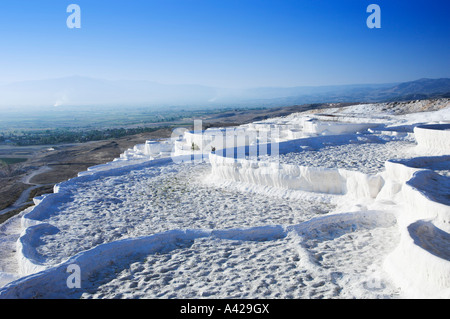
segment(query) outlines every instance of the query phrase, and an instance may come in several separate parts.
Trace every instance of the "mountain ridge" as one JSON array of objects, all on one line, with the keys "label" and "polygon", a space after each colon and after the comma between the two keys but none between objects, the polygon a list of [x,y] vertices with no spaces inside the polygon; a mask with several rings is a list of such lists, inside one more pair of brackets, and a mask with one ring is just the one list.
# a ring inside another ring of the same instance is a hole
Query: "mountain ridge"
[{"label": "mountain ridge", "polygon": [[336,102],[384,102],[445,97],[450,97],[450,78],[442,78],[434,79],[426,78],[405,82],[374,84],[363,84],[311,86],[277,87],[259,87],[243,89],[233,89],[219,88],[205,85],[185,84],[162,84],[154,81],[138,80],[108,80],[79,76],[69,76],[60,78],[26,81],[0,85],[0,107],[57,106],[115,105],[134,106],[209,106],[213,107],[224,106],[236,106],[245,107],[264,106],[268,107],[298,104]]}]

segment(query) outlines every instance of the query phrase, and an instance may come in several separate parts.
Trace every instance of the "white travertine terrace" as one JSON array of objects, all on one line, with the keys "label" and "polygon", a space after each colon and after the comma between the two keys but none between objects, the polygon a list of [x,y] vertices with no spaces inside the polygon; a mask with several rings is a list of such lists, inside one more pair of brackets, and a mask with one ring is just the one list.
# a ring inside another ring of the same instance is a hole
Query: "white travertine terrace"
[{"label": "white travertine terrace", "polygon": [[[272,286],[261,286],[269,296],[290,297],[289,288],[301,297],[314,296],[323,285],[325,297],[336,297],[332,292],[340,288],[342,298],[399,296],[417,298],[450,298],[450,137],[450,109],[398,116],[375,112],[377,105],[355,105],[342,110],[330,110],[328,114],[294,114],[287,117],[253,123],[230,129],[218,128],[201,131],[187,131],[163,141],[149,141],[125,152],[118,160],[80,172],[79,177],[57,185],[54,193],[35,199],[36,206],[22,216],[22,232],[17,244],[18,279],[0,289],[0,298],[66,297],[70,298],[112,296],[109,288],[122,291],[132,297],[141,292],[144,296],[159,297],[157,291],[167,291],[167,297],[236,296],[235,279],[226,275],[238,264],[247,265],[238,272],[247,280],[260,280],[252,275],[260,273],[251,266],[260,263],[261,270],[275,265],[261,259],[265,253],[288,275],[277,274],[279,294],[270,295]],[[126,268],[132,255],[135,278],[141,283],[150,280],[149,271],[160,271],[170,259],[163,259],[164,253],[181,262],[164,270],[175,279],[177,267],[203,282],[204,286],[168,284],[161,280],[157,290],[149,291],[131,283],[128,275],[118,275],[106,283],[104,277],[95,281],[96,276],[113,264]],[[70,227],[83,227],[82,218],[89,229],[103,228],[104,239],[93,231],[80,239],[87,248],[78,252],[75,242],[63,242],[62,233],[72,234]],[[89,282],[91,289],[84,293],[66,288],[67,266],[74,263],[82,269],[82,282]],[[372,287],[355,273],[371,274],[357,269],[358,265],[370,268],[383,279],[380,287]],[[303,219],[294,212],[305,206],[304,217],[313,209],[315,202],[334,204],[325,215],[309,215]],[[262,222],[264,209],[283,204],[291,205],[275,218],[276,209],[268,213],[274,215],[275,223]],[[224,277],[217,276],[217,285],[207,284],[211,269],[221,271]],[[245,256],[231,254],[242,249],[259,259],[248,261]],[[249,298],[263,297],[256,288],[248,286]],[[375,157],[378,162],[368,174],[362,170]],[[183,206],[176,206],[172,199],[161,206],[159,196],[176,199]],[[353,273],[342,279],[348,286],[340,286],[336,273]],[[151,197],[152,205],[139,200],[138,192]],[[92,203],[97,209],[85,204],[86,213],[76,213],[82,203]],[[115,232],[132,226],[131,237]],[[195,258],[195,252],[211,255],[212,259]],[[236,258],[236,263],[228,265],[222,255]],[[292,287],[292,276],[297,276],[302,284]],[[197,187],[185,188],[182,177]],[[323,156],[329,156],[329,167],[323,167]],[[107,206],[100,197],[111,193]],[[364,253],[357,250],[358,246],[373,248]],[[306,282],[315,276],[319,278],[310,287]],[[356,116],[369,108],[372,115]],[[187,212],[175,216],[177,207]],[[277,251],[283,251],[290,259],[283,258]],[[294,222],[285,222],[283,214],[289,217]],[[184,158],[183,164],[176,164],[178,158]],[[73,225],[58,216],[69,218]],[[71,248],[74,254],[64,253]],[[202,262],[210,271],[201,268]],[[202,207],[204,200],[210,206]],[[370,158],[363,158],[369,151]],[[239,205],[246,207],[239,212]]]}]

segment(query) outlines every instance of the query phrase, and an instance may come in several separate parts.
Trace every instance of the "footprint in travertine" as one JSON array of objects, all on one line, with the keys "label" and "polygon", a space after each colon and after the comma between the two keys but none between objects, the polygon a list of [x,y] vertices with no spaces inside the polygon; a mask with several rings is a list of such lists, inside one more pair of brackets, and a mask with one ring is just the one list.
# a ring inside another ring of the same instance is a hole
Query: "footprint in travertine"
[{"label": "footprint in travertine", "polygon": [[125,172],[119,176],[110,176],[79,184],[74,193],[54,204],[55,213],[48,216],[44,221],[57,227],[60,231],[54,234],[42,236],[40,244],[36,248],[38,254],[42,255],[48,265],[54,265],[77,253],[90,249],[98,245],[126,238],[145,236],[173,229],[224,229],[270,225],[295,224],[330,211],[334,207],[327,201],[322,201],[324,196],[313,194],[304,199],[281,199],[261,194],[255,194],[230,188],[226,189],[211,187],[195,181],[210,168],[205,163],[191,168],[171,163],[164,166],[150,167]]},{"label": "footprint in travertine", "polygon": [[[96,274],[97,278],[111,278],[83,294],[82,298],[288,298],[351,298],[355,296],[382,297],[388,295],[393,296],[396,292],[394,288],[382,282],[373,291],[367,291],[372,285],[364,284],[372,278],[367,278],[368,270],[375,271],[379,268],[382,259],[397,243],[395,226],[382,223],[385,227],[378,227],[370,222],[373,227],[346,227],[343,223],[340,215],[339,231],[331,229],[334,223],[326,224],[326,218],[320,218],[323,228],[309,237],[303,237],[294,230],[281,237],[273,236],[262,240],[246,239],[246,230],[240,231],[241,239],[221,238],[213,236],[204,237],[185,243],[176,249],[161,253],[151,254],[137,260],[129,265],[124,264],[118,274]],[[358,222],[358,214],[350,214],[347,221]],[[336,218],[326,217],[331,221],[337,222]],[[383,219],[383,215],[379,215],[376,219]],[[301,224],[297,230],[301,234]],[[230,230],[231,235],[237,233]],[[216,232],[222,236],[222,232]]]},{"label": "footprint in travertine", "polygon": [[[345,219],[340,216],[328,216],[314,220],[310,224],[304,223],[304,229],[297,229],[302,236],[301,246],[308,252],[310,262],[315,265],[313,277],[307,279],[306,284],[312,288],[309,290],[311,298],[325,297],[332,293],[332,297],[345,298],[351,298],[358,291],[359,295],[374,298],[387,296],[392,297],[398,294],[398,289],[386,283],[381,275],[384,258],[398,245],[399,235],[394,218],[386,214],[374,213],[361,213],[361,216],[349,214]],[[315,227],[316,221],[320,221],[322,227]]]},{"label": "footprint in travertine", "polygon": [[124,269],[110,281],[100,286],[94,291],[84,294],[83,298],[139,297],[156,298],[299,298],[311,296],[305,283],[311,275],[307,270],[298,268],[299,257],[297,252],[289,242],[289,237],[264,241],[247,241],[212,238],[197,238],[191,246],[178,249],[165,254],[151,254],[146,259],[134,263]]}]

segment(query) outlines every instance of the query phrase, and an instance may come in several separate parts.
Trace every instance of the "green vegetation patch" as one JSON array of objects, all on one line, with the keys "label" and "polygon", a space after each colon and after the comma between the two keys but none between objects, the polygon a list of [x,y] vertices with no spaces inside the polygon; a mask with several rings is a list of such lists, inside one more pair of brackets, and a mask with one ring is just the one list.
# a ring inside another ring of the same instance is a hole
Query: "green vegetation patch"
[{"label": "green vegetation patch", "polygon": [[27,161],[27,158],[15,158],[4,157],[0,158],[0,165],[3,164],[10,165]]}]

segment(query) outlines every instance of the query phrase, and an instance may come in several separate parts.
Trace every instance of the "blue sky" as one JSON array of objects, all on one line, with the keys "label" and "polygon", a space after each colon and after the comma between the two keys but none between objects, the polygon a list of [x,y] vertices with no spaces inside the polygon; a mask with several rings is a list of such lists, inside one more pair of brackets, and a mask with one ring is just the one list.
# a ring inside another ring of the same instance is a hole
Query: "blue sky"
[{"label": "blue sky", "polygon": [[[292,86],[401,82],[426,77],[431,78],[450,77],[450,1],[316,0],[137,0],[130,1],[113,0],[1,0],[0,5],[0,83],[77,75],[108,79],[149,80],[165,83],[199,84],[224,87]],[[81,29],[70,29],[66,27],[67,7],[72,2],[81,7]],[[377,3],[381,9],[381,29],[369,29],[366,25],[367,5]]]}]

